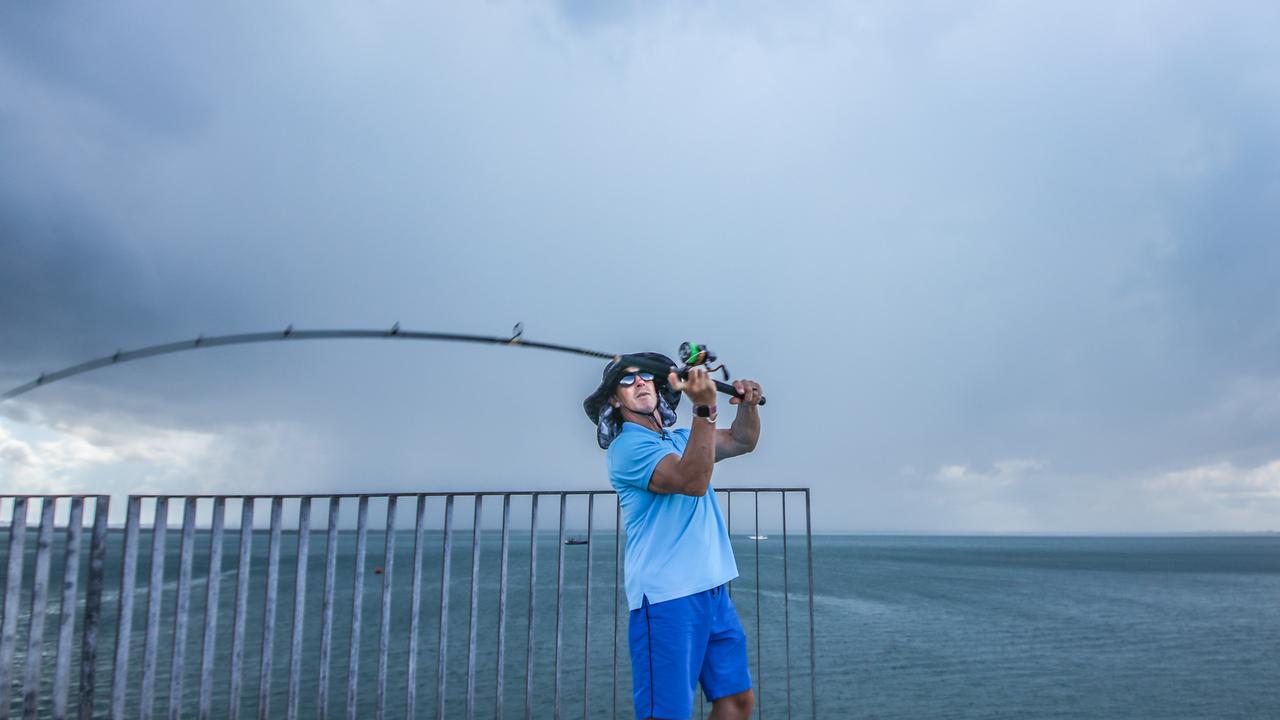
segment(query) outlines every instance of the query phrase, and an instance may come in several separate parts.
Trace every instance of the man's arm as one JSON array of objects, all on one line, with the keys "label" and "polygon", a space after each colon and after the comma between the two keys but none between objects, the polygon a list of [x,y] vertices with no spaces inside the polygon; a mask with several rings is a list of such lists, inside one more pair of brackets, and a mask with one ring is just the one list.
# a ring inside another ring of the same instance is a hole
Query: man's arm
[{"label": "man's arm", "polygon": [[733,384],[743,394],[742,398],[731,398],[730,403],[739,406],[735,419],[730,429],[717,431],[715,450],[715,462],[748,453],[755,449],[760,435],[760,421],[758,409],[759,400],[763,395],[761,387],[753,381],[738,381]]},{"label": "man's arm", "polygon": [[[661,494],[681,494],[695,496],[704,496],[710,484],[712,469],[715,459],[716,434],[714,424],[695,418],[683,455],[671,454],[659,461],[650,478],[649,491]],[[673,389],[684,392],[695,405],[714,405],[716,389],[714,384],[703,367],[695,367],[689,371],[687,380],[681,381],[674,372],[669,374],[668,383]]]},{"label": "man's arm", "polygon": [[754,450],[758,441],[760,429],[758,410],[754,407],[748,408],[740,408],[730,429],[716,431],[715,458],[716,462],[748,453]]},{"label": "man's arm", "polygon": [[649,491],[661,494],[681,494],[693,496],[705,496],[710,483],[716,445],[716,433],[714,425],[701,419],[695,419],[683,456],[672,453],[659,461],[653,472],[649,485]]}]

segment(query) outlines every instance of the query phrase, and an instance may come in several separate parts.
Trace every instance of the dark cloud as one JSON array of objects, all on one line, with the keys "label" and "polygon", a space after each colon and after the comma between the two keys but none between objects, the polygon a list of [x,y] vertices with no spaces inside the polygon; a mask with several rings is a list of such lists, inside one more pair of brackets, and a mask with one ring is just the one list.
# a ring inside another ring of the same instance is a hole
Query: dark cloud
[{"label": "dark cloud", "polygon": [[[108,222],[85,207],[76,196],[42,183],[38,175],[29,174],[21,178],[6,176],[0,178],[0,247],[4,260],[0,265],[0,305],[5,319],[0,325],[0,361],[9,372],[25,371],[29,376],[70,364],[67,360],[105,354],[113,344],[122,340],[123,327],[164,329],[157,278],[145,258],[131,251]],[[19,189],[14,186],[25,181],[35,186]]]},{"label": "dark cloud", "polygon": [[[1185,522],[1191,506],[1241,528],[1263,516],[1218,514],[1197,483],[1259,478],[1280,453],[1277,349],[1277,68],[1272,9],[1242,4],[1214,13],[1161,4],[1094,7],[992,4],[903,9],[895,5],[569,4],[537,6],[282,8],[270,18],[235,7],[206,11],[25,6],[1,10],[0,191],[0,376],[20,383],[33,374],[124,348],[213,334],[296,327],[403,327],[500,334],[522,319],[531,338],[612,349],[673,350],[683,339],[712,343],[738,375],[763,379],[772,399],[759,454],[724,467],[724,484],[812,484],[822,495],[818,520],[838,528],[1124,528],[1126,511],[1147,529]],[[597,363],[503,348],[320,342],[196,351],[108,369],[31,393],[15,428],[131,427],[148,442],[113,435],[116,446],[156,447],[170,430],[208,466],[191,480],[226,487],[270,477],[282,487],[599,486],[602,462],[578,406],[600,371]],[[1182,497],[1144,515],[1154,492]]]}]

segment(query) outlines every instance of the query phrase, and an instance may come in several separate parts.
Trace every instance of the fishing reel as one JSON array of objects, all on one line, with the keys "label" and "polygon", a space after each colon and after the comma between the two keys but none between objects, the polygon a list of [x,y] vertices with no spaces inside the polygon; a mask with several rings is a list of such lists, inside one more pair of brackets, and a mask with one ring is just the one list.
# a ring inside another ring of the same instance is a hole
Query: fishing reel
[{"label": "fishing reel", "polygon": [[709,373],[721,372],[723,379],[728,382],[731,378],[729,372],[723,363],[716,365],[717,355],[705,346],[686,341],[681,344],[678,351],[678,358],[683,365],[676,370],[680,377],[687,377],[688,370],[697,366],[705,366]]},{"label": "fishing reel", "polygon": [[[686,341],[681,344],[678,351],[678,358],[682,365],[674,370],[681,379],[687,378],[688,371],[694,367],[704,366],[710,374],[720,372],[724,381],[713,380],[719,392],[737,397],[742,397],[738,390],[728,382],[732,378],[724,363],[716,364],[717,356],[706,346]],[[759,403],[762,407],[766,402],[762,396]]]}]

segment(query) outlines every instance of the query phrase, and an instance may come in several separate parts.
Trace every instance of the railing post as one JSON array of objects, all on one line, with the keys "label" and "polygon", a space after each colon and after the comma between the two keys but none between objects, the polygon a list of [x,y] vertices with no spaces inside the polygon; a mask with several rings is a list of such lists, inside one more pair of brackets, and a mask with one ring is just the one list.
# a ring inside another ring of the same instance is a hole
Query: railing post
[{"label": "railing post", "polygon": [[125,714],[127,682],[130,668],[129,661],[132,634],[133,600],[136,578],[141,499],[135,496],[129,496],[127,508],[116,632],[110,713],[111,720],[124,720]]},{"label": "railing post", "polygon": [[382,570],[381,606],[375,705],[375,719],[383,720],[385,711],[389,643],[390,639],[391,596],[394,562],[397,496],[391,495],[387,499],[384,541],[384,556]]},{"label": "railing post", "polygon": [[278,594],[278,578],[282,523],[282,513],[283,497],[277,496],[272,498],[265,595],[264,603],[263,638],[261,651],[258,696],[258,720],[270,720],[270,694],[273,658],[276,607]]},{"label": "railing post", "polygon": [[757,674],[755,694],[755,707],[759,717],[764,720],[763,677],[763,663],[761,629],[760,556],[759,501],[759,491],[754,491],[754,515],[755,521],[754,525],[755,585],[757,665]]},{"label": "railing post", "polygon": [[418,494],[416,508],[413,553],[412,585],[410,607],[410,623],[407,665],[406,708],[406,718],[413,720],[416,716],[416,705],[418,646],[420,618],[422,567],[424,547],[423,536],[425,521],[426,497]]},{"label": "railing post", "polygon": [[253,497],[244,497],[242,501],[236,590],[235,613],[233,623],[231,664],[229,684],[229,696],[228,719],[238,720],[241,710],[243,679],[243,661],[247,614],[247,602],[249,590],[249,578],[251,566],[251,549],[254,523],[253,518],[255,501]]},{"label": "railing post", "polygon": [[478,602],[481,530],[483,495],[476,494],[474,498],[474,516],[473,520],[471,577],[469,597],[469,622],[467,668],[466,706],[465,717],[469,720],[473,720],[474,715],[477,656],[476,650],[478,629]]},{"label": "railing post", "polygon": [[287,720],[297,720],[300,697],[303,627],[304,629],[307,570],[309,554],[311,498],[302,498],[300,502],[296,549],[294,598],[289,668],[289,679],[286,712]]},{"label": "railing post", "polygon": [[786,669],[786,691],[787,713],[788,720],[790,720],[792,713],[792,697],[789,604],[789,577],[788,554],[787,519],[786,505],[787,491],[783,490],[781,494],[782,512],[783,568],[784,628],[784,653]]},{"label": "railing post", "polygon": [[316,716],[318,720],[328,720],[329,688],[332,641],[332,625],[337,553],[339,538],[338,520],[341,498],[331,497],[329,501],[328,523],[326,531],[326,549],[322,609]]},{"label": "railing post", "polygon": [[454,495],[450,494],[446,499],[443,538],[439,620],[437,676],[437,720],[444,720],[446,701],[446,682],[447,676],[446,667],[448,636],[448,618],[451,563],[451,546],[454,500]]},{"label": "railing post", "polygon": [[584,606],[584,657],[583,700],[584,718],[590,718],[589,705],[590,632],[590,605],[592,570],[591,565],[593,541],[594,494],[589,494],[588,499],[588,511],[586,556],[586,572]]},{"label": "railing post", "polygon": [[535,608],[537,565],[537,514],[539,497],[537,493],[532,494],[530,533],[530,565],[526,656],[525,720],[532,720],[533,714],[533,663],[535,639]]},{"label": "railing post", "polygon": [[161,497],[156,499],[153,523],[147,605],[147,616],[142,663],[143,671],[139,715],[140,720],[149,720],[152,714],[155,691],[155,674],[157,661],[161,612],[162,606],[168,507],[168,498]]},{"label": "railing post", "polygon": [[109,509],[109,496],[101,495],[95,499],[95,513],[90,550],[90,558],[85,602],[84,625],[82,633],[79,699],[79,720],[90,720],[93,712],[96,683],[97,645],[103,587],[105,580],[105,563]]},{"label": "railing post", "polygon": [[169,703],[168,716],[170,720],[180,720],[182,713],[182,691],[190,597],[197,499],[188,496],[185,502],[180,553],[179,576],[174,622],[174,633],[170,669]]},{"label": "railing post", "polygon": [[205,623],[203,634],[200,673],[200,684],[198,706],[198,716],[200,720],[209,720],[212,713],[212,685],[214,654],[218,616],[218,607],[222,567],[222,551],[225,517],[225,497],[216,497],[214,501],[211,520],[209,560],[207,575]]},{"label": "railing post", "polygon": [[34,720],[36,716],[43,656],[43,634],[48,602],[48,593],[56,497],[45,497],[42,502],[41,519],[37,539],[36,559],[29,624],[26,665],[23,692],[23,720]]},{"label": "railing post", "polygon": [[76,612],[81,538],[83,519],[83,497],[72,497],[66,535],[64,554],[63,581],[60,609],[60,618],[53,691],[53,716],[55,720],[64,720],[67,716],[67,709],[70,684],[70,668]]},{"label": "railing post", "polygon": [[348,663],[348,676],[346,706],[346,715],[349,720],[357,720],[357,693],[359,685],[358,669],[362,622],[362,604],[364,589],[364,574],[367,537],[368,495],[361,495],[358,502],[356,555],[354,565],[352,605],[352,615]]},{"label": "railing post", "polygon": [[495,720],[501,720],[503,711],[505,647],[509,536],[511,493],[504,494],[502,518],[499,584],[499,597],[497,639],[495,712]]},{"label": "railing post", "polygon": [[615,523],[615,570],[614,577],[615,581],[613,607],[613,621],[612,684],[611,717],[616,720],[618,700],[618,661],[619,607],[620,586],[623,568],[622,543],[623,530],[622,521],[622,511],[620,499],[615,497],[616,502]]},{"label": "railing post", "polygon": [[561,712],[561,672],[563,601],[565,544],[565,531],[567,495],[561,491],[560,499],[556,601],[555,647],[554,658],[554,714],[555,720],[560,720]]},{"label": "railing post", "polygon": [[813,720],[818,719],[816,684],[816,648],[814,618],[813,554],[812,549],[812,536],[810,502],[810,492],[808,488],[804,490],[805,498],[805,507],[808,574],[808,599],[810,654],[810,673]]},{"label": "railing post", "polygon": [[12,510],[9,537],[6,589],[3,608],[3,619],[0,623],[0,718],[10,717],[13,659],[24,567],[27,506],[27,497],[15,497]]}]

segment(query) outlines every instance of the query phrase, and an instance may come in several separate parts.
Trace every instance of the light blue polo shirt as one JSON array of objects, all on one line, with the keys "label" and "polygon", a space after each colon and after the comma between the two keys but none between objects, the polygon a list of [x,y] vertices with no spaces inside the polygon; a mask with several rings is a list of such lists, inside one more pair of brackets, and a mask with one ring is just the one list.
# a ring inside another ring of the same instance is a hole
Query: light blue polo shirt
[{"label": "light blue polo shirt", "polygon": [[653,493],[647,489],[653,472],[660,460],[671,454],[681,455],[687,445],[690,429],[683,428],[660,433],[627,421],[607,450],[607,460],[611,483],[617,492],[625,520],[626,541],[625,560],[625,583],[628,605],[631,610],[641,608],[646,595],[651,604],[682,597],[717,587],[736,578],[738,571],[724,520],[713,487],[702,497]]}]

